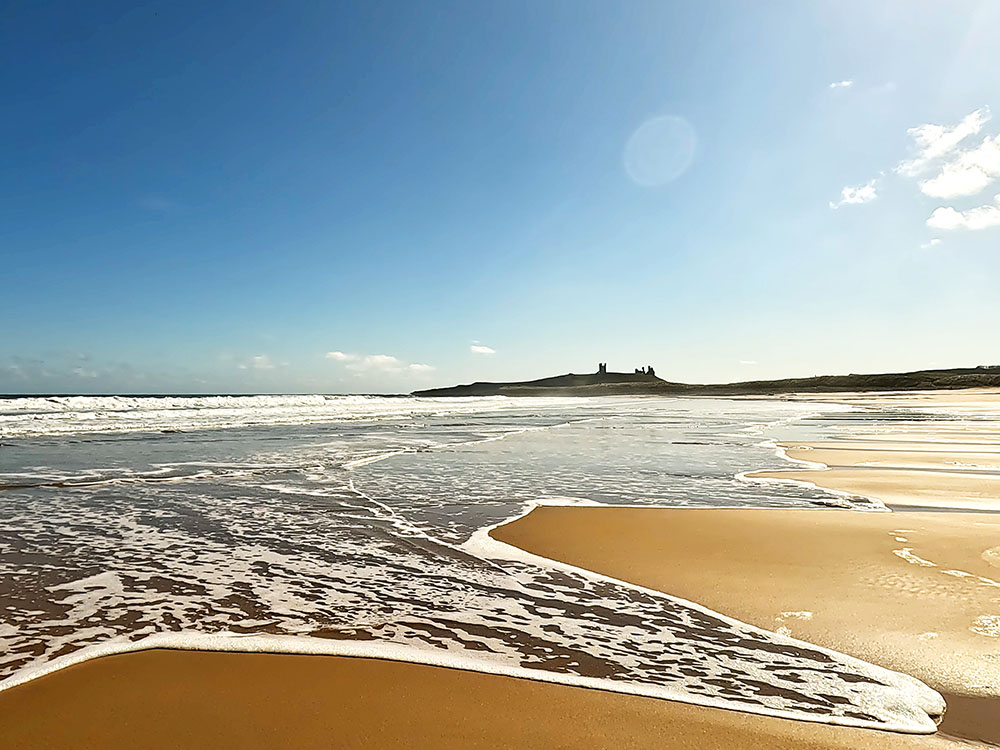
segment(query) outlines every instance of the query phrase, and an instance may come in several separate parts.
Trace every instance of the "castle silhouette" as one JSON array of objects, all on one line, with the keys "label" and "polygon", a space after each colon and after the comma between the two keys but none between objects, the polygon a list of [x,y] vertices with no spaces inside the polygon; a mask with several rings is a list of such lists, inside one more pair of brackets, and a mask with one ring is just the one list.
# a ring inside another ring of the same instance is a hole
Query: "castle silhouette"
[{"label": "castle silhouette", "polygon": [[[653,367],[650,365],[643,368],[635,368],[634,374],[640,374],[655,377],[655,372]],[[607,363],[599,363],[597,373],[599,376],[603,375],[607,375]]]}]

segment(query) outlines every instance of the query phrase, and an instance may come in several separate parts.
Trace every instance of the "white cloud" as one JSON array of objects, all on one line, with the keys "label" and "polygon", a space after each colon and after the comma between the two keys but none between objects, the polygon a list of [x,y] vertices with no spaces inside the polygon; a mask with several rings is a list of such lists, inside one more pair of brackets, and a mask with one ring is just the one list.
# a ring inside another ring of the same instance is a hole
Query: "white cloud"
[{"label": "white cloud", "polygon": [[472,344],[470,347],[470,351],[473,353],[487,355],[491,355],[496,353],[496,351],[488,346],[477,344]]},{"label": "white cloud", "polygon": [[[277,365],[265,354],[252,356],[250,359],[236,362],[236,367],[241,370],[267,370],[274,369]],[[230,361],[235,358],[228,354],[224,354],[219,357],[224,361]],[[282,362],[281,367],[287,366],[288,362]]]},{"label": "white cloud", "polygon": [[739,363],[741,365],[753,366],[758,364],[758,362],[754,360],[740,360]]},{"label": "white cloud", "polygon": [[926,221],[927,226],[938,229],[954,230],[955,229],[980,230],[1000,225],[1000,193],[995,197],[994,205],[987,205],[974,208],[964,211],[959,211],[952,207],[938,207]]},{"label": "white cloud", "polygon": [[942,241],[938,238],[933,238],[926,242],[921,244],[920,247],[922,249],[928,249],[936,246],[940,244]]},{"label": "white cloud", "polygon": [[838,89],[849,88],[853,86],[854,82],[853,80],[840,80],[842,81],[831,82],[828,87],[830,89]]},{"label": "white cloud", "polygon": [[947,126],[931,124],[925,124],[912,128],[907,131],[913,140],[916,147],[916,156],[912,159],[901,162],[895,169],[897,173],[907,176],[915,176],[929,167],[932,162],[946,157],[957,148],[964,139],[980,132],[983,126],[991,117],[989,106],[985,106],[967,115],[955,126]]},{"label": "white cloud", "polygon": [[867,183],[856,187],[848,186],[844,187],[841,192],[841,200],[835,203],[831,201],[829,204],[831,209],[835,210],[844,205],[862,204],[867,203],[877,198],[876,179],[873,179]]},{"label": "white cloud", "polygon": [[345,364],[346,368],[352,371],[359,376],[366,372],[376,372],[385,374],[416,373],[426,373],[435,370],[433,366],[421,363],[415,363],[409,364],[392,355],[382,354],[372,354],[366,355],[333,351],[326,353],[325,358]]},{"label": "white cloud", "polygon": [[364,356],[356,365],[351,365],[354,367],[367,369],[390,370],[396,370],[402,367],[403,363],[397,358],[390,355],[378,354]]},{"label": "white cloud", "polygon": [[960,153],[951,161],[945,164],[938,175],[920,183],[920,190],[927,195],[940,198],[948,198],[977,194],[1000,176],[1000,136],[987,136],[979,145],[972,149]]}]

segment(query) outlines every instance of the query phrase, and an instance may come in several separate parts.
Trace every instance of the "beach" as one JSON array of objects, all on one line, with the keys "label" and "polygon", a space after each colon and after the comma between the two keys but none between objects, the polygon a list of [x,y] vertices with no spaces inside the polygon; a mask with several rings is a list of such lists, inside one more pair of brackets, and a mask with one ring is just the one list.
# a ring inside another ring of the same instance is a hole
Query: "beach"
[{"label": "beach", "polygon": [[[948,696],[961,695],[963,719],[977,726],[953,728],[960,733],[1000,741],[998,720],[981,727],[980,713],[997,711],[995,700],[1000,688],[1000,662],[998,658],[1000,570],[990,551],[1000,543],[1000,515],[964,513],[865,513],[837,510],[542,508],[492,533],[496,538],[526,550],[695,601],[747,622],[837,650],[915,676]],[[959,716],[946,714],[946,729],[951,730]]]},{"label": "beach", "polygon": [[833,439],[809,442],[792,441],[779,443],[779,449],[790,461],[821,466],[748,473],[750,479],[791,480],[849,494],[875,498],[897,508],[919,507],[993,511],[1000,509],[1000,433],[994,420],[1000,404],[996,390],[976,389],[968,392],[900,394],[849,394],[831,400],[856,407],[877,406],[881,409],[920,409],[923,419],[895,418],[885,423],[851,427]]},{"label": "beach", "polygon": [[[770,488],[825,487],[832,471],[854,472],[853,483],[829,488],[855,494],[863,478],[867,497],[919,511],[865,512],[819,508],[687,508],[544,505],[491,531],[492,539],[545,558],[687,600],[768,631],[840,652],[919,679],[944,694],[950,708],[937,735],[906,734],[804,721],[511,677],[371,658],[155,649],[95,658],[0,691],[0,714],[7,748],[107,748],[205,746],[232,748],[397,746],[447,748],[480,747],[852,748],[941,748],[1000,741],[996,704],[1000,683],[1000,609],[1000,517],[984,511],[998,501],[990,471],[996,460],[987,420],[952,412],[946,420],[870,419],[818,441],[778,441],[780,454],[811,466],[749,473],[727,487],[768,495]],[[356,479],[399,463],[397,453],[387,460],[354,459]],[[65,600],[79,603],[107,595],[88,578]],[[518,436],[517,467],[545,442],[532,441]],[[397,484],[419,474],[405,462],[390,478]],[[474,444],[475,456],[493,456],[490,441]],[[992,396],[980,396],[975,408],[988,415]],[[894,495],[874,480],[889,471]],[[748,441],[759,440],[756,420],[745,429]],[[557,446],[574,445],[564,434]]]},{"label": "beach", "polygon": [[921,409],[920,417],[905,415],[841,430],[835,440],[778,443],[778,450],[790,460],[809,467],[747,473],[747,480],[800,483],[877,500],[894,509],[890,514],[839,510],[541,508],[491,533],[498,539],[528,551],[696,601],[747,622],[837,650],[917,677],[944,694],[950,706],[941,731],[1000,744],[1000,514],[1000,489],[1000,433],[995,422],[1000,396],[994,389],[973,391],[902,394],[847,394],[829,400],[858,408]]}]

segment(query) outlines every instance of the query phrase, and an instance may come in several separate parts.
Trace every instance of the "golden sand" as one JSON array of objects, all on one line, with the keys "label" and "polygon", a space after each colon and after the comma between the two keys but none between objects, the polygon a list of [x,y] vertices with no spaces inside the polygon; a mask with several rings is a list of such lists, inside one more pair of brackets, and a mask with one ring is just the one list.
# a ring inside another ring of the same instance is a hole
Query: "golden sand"
[{"label": "golden sand", "polygon": [[732,750],[848,750],[855,747],[882,750],[938,750],[961,747],[939,736],[914,736],[793,721],[566,686],[403,663],[338,657],[169,651],[160,650],[105,657],[81,664],[0,693],[0,747],[24,750],[170,750],[204,748],[214,750],[322,750],[354,748],[425,748],[439,750],[511,748],[546,750],[565,748]]},{"label": "golden sand", "polygon": [[1000,739],[1000,722],[995,717],[988,728],[955,727],[959,714],[978,715],[987,707],[970,698],[987,698],[991,712],[1000,714],[993,700],[1000,692],[1000,515],[969,513],[866,513],[842,510],[667,509],[541,507],[525,517],[492,532],[494,537],[529,551],[682,597],[757,626],[781,632],[914,676],[943,692],[970,697],[947,721],[955,732]]}]

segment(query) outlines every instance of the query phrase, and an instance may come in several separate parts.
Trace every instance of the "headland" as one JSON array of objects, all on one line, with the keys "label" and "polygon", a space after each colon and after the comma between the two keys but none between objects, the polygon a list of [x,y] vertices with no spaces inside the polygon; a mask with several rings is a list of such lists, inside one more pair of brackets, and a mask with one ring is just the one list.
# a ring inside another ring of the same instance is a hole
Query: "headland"
[{"label": "headland", "polygon": [[771,395],[801,393],[833,393],[879,391],[943,390],[1000,387],[1000,366],[924,370],[901,373],[826,375],[810,377],[723,383],[693,384],[669,381],[658,377],[651,367],[632,372],[608,372],[603,364],[594,373],[578,374],[570,373],[526,381],[504,382],[482,382],[414,391],[412,395],[422,397],[488,396],[580,396],[641,395],[721,397],[747,395]]}]

